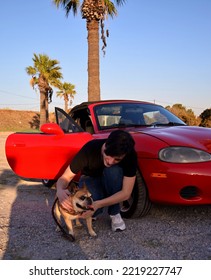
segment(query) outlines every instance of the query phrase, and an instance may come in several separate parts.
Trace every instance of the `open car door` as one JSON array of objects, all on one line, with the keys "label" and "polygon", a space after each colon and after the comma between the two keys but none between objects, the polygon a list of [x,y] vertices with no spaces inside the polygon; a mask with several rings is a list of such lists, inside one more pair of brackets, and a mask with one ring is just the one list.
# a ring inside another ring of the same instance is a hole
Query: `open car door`
[{"label": "open car door", "polygon": [[48,179],[57,180],[62,174],[74,156],[84,144],[92,139],[92,135],[86,132],[67,114],[61,109],[55,108],[57,123],[48,123],[41,126],[41,133],[14,133],[8,136],[5,146],[6,156],[11,169],[18,175],[25,178]]}]

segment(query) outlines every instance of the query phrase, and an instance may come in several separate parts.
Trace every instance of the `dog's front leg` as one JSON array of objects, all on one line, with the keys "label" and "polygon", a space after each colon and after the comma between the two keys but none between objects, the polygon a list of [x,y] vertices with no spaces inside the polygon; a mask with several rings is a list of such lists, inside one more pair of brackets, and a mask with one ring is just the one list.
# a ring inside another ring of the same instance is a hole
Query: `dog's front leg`
[{"label": "dog's front leg", "polygon": [[68,229],[69,234],[73,236],[74,237],[73,225],[72,220],[67,216],[65,216],[63,217],[65,222]]},{"label": "dog's front leg", "polygon": [[90,235],[94,237],[94,236],[98,236],[97,235],[93,229],[92,226],[92,217],[88,217],[86,220],[88,231]]}]

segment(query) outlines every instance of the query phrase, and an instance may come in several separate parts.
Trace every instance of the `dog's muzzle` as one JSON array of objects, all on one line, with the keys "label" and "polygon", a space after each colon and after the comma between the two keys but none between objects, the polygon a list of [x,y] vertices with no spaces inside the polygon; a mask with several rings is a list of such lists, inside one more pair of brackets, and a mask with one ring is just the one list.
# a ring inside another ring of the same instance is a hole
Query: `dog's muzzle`
[{"label": "dog's muzzle", "polygon": [[86,200],[86,206],[83,206],[77,203],[76,202],[76,206],[84,211],[90,210],[94,211],[93,206],[92,208],[93,201],[91,197],[87,197]]}]

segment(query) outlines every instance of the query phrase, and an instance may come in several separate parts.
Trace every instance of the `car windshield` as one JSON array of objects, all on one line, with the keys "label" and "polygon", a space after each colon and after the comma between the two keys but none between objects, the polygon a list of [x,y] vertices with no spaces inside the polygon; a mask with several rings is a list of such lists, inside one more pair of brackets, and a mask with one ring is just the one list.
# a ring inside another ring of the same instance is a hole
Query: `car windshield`
[{"label": "car windshield", "polygon": [[98,123],[98,127],[100,130],[107,129],[115,127],[119,127],[119,128],[123,127],[136,126],[167,126],[182,125],[186,124],[162,106],[157,105],[153,104],[137,103],[112,103],[110,104],[103,104],[95,106],[94,112],[95,112],[96,119]]}]

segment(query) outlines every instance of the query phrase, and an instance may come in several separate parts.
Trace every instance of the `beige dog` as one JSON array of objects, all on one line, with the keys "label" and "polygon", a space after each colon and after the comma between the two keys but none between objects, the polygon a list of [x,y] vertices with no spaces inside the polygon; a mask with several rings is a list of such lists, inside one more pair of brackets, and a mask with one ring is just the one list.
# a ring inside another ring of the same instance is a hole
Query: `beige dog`
[{"label": "beige dog", "polygon": [[[79,220],[81,214],[86,211],[89,210],[93,210],[92,204],[93,202],[91,195],[91,194],[85,185],[81,188],[79,188],[75,186],[71,188],[70,193],[71,191],[71,195],[69,197],[70,201],[72,205],[72,209],[68,211],[62,207],[58,200],[58,198],[56,199],[52,208],[52,214],[55,221],[58,226],[61,230],[66,236],[70,237],[71,241],[75,240],[73,228],[73,220],[76,220],[76,224],[77,226],[81,226],[81,224]],[[96,234],[93,229],[92,226],[92,215],[88,216],[86,220],[88,231],[91,236],[96,236]],[[63,218],[67,227],[68,231],[68,233],[65,231],[61,224],[61,217]]]}]

